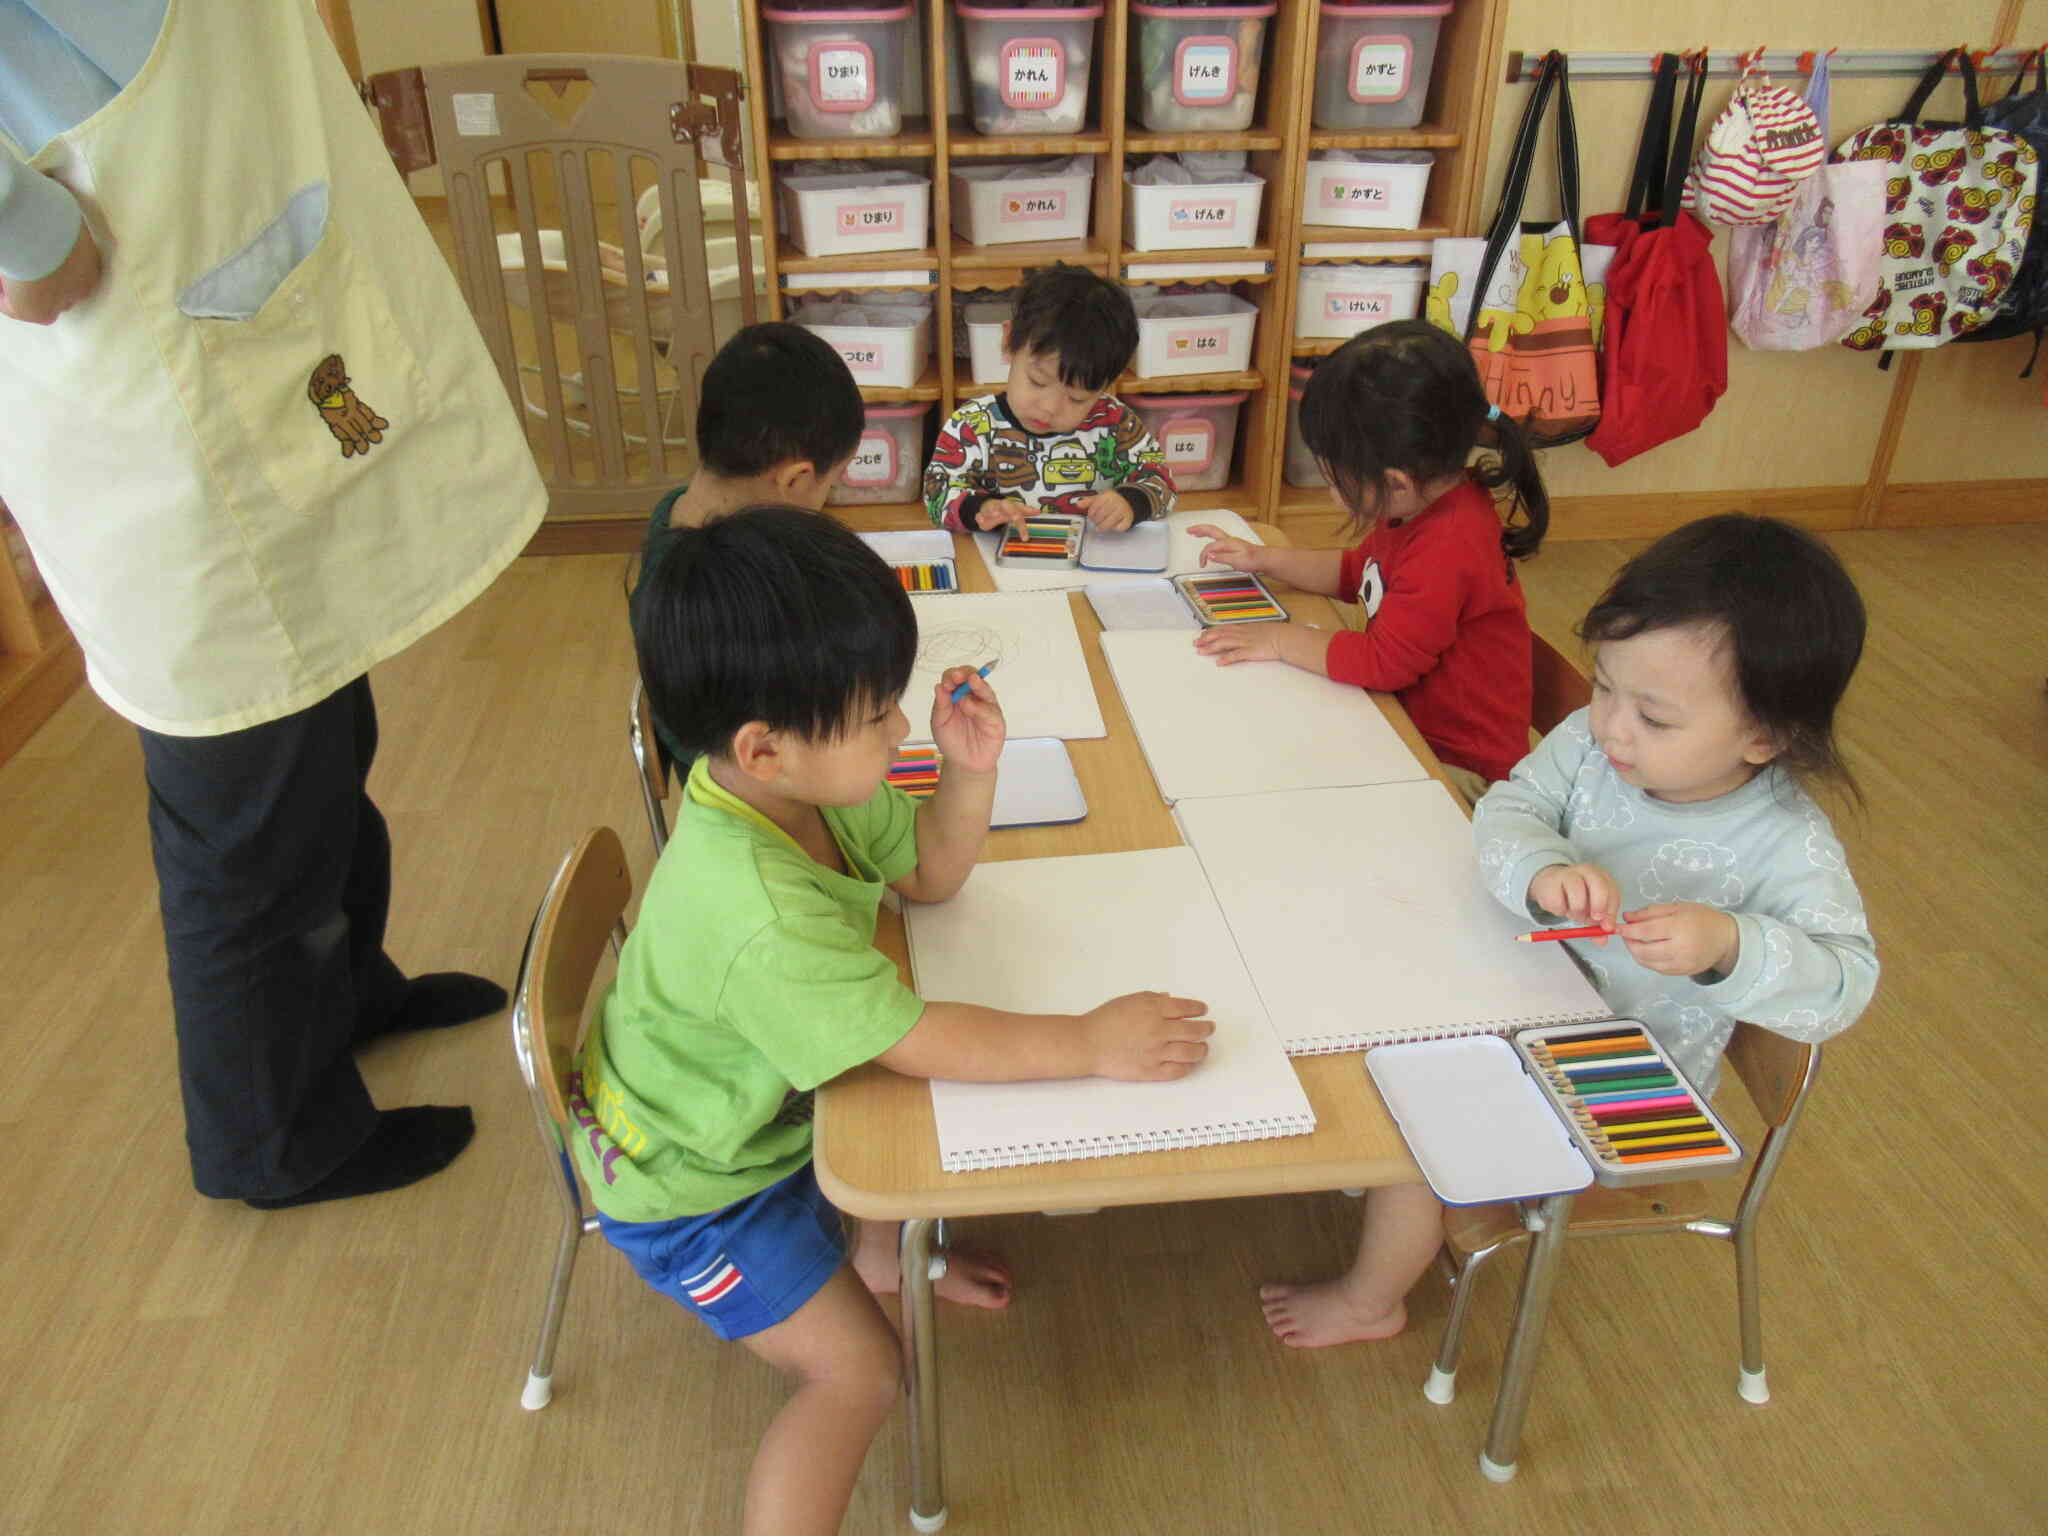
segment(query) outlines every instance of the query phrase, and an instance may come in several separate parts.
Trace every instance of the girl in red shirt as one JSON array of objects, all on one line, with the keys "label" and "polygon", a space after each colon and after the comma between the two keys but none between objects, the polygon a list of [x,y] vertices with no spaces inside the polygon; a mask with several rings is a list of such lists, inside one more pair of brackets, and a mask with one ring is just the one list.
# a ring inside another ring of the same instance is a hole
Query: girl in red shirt
[{"label": "girl in red shirt", "polygon": [[[1490,406],[1464,344],[1427,321],[1393,322],[1359,334],[1315,368],[1301,402],[1301,430],[1362,541],[1350,551],[1277,549],[1226,536],[1209,524],[1190,530],[1209,539],[1202,561],[1275,577],[1296,588],[1364,606],[1366,628],[1332,632],[1283,622],[1231,625],[1204,630],[1195,645],[1222,664],[1274,659],[1365,688],[1394,692],[1436,755],[1473,791],[1507,775],[1529,750],[1532,642],[1514,562],[1535,552],[1548,526],[1548,502],[1530,447],[1517,424]],[[1497,458],[1469,464],[1478,448],[1491,449]]]}]

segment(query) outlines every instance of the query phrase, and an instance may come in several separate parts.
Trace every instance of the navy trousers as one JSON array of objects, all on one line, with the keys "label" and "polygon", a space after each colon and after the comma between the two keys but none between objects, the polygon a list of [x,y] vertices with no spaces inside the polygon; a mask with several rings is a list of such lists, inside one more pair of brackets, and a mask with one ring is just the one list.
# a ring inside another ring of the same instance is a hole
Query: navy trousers
[{"label": "navy trousers", "polygon": [[385,822],[365,790],[378,739],[374,705],[366,676],[295,715],[218,737],[177,737],[141,730],[151,829],[175,1018],[188,1145],[196,1189],[219,1199],[294,1195],[318,1182],[362,1146],[375,1126],[376,1112],[351,1053],[352,1039],[398,1008],[405,979],[382,949],[390,890],[390,844]]}]

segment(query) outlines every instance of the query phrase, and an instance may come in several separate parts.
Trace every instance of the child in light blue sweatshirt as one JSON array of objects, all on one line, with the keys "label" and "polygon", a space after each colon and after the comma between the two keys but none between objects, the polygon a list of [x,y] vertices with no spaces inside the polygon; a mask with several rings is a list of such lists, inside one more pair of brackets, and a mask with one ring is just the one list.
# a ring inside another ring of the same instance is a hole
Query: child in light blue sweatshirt
[{"label": "child in light blue sweatshirt", "polygon": [[[1702,1092],[1712,1093],[1734,1023],[1743,1019],[1799,1041],[1822,1041],[1851,1026],[1871,999],[1879,969],[1862,902],[1829,819],[1801,784],[1827,778],[1855,790],[1834,742],[1833,714],[1861,654],[1866,624],[1862,601],[1836,557],[1809,534],[1773,519],[1733,515],[1703,519],[1669,534],[1624,566],[1579,630],[1595,649],[1592,705],[1567,719],[1479,802],[1472,819],[1481,879],[1518,918],[1607,928],[1613,936],[1569,942],[1615,1015],[1641,1020]],[[1424,1184],[1373,1190],[1361,1255],[1345,1277],[1318,1285],[1263,1287],[1265,1315],[1284,1343],[1308,1346],[1390,1336],[1405,1324],[1405,1294],[1436,1252],[1441,1218]]]}]

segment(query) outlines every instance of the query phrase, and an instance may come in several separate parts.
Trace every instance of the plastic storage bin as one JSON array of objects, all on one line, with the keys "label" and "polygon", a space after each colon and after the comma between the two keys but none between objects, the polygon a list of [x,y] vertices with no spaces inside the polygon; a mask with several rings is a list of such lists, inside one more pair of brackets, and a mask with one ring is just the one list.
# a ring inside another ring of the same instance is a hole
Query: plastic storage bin
[{"label": "plastic storage bin", "polygon": [[957,4],[965,50],[971,111],[976,131],[986,135],[1070,134],[1080,132],[1086,121],[1096,22],[1103,12],[1102,4],[1041,9],[961,4]]},{"label": "plastic storage bin", "polygon": [[964,316],[969,348],[969,374],[972,384],[1002,386],[1006,381],[1010,370],[1005,351],[1007,330],[1014,307],[1007,304],[974,304],[966,307]]},{"label": "plastic storage bin", "polygon": [[1325,3],[1321,8],[1312,121],[1319,128],[1339,130],[1379,127],[1412,127],[1422,120],[1442,18],[1452,10],[1447,0],[1432,5],[1360,5]]},{"label": "plastic storage bin", "polygon": [[1426,191],[1435,157],[1429,150],[1327,151],[1310,157],[1307,163],[1304,192],[1304,221],[1311,224],[1375,228],[1414,229],[1420,227]]},{"label": "plastic storage bin", "polygon": [[914,6],[908,4],[868,10],[823,11],[763,9],[791,133],[808,138],[889,138],[901,133],[906,56]]},{"label": "plastic storage bin", "polygon": [[1228,293],[1197,293],[1133,299],[1138,318],[1139,342],[1135,368],[1140,376],[1153,378],[1245,370],[1249,366],[1258,311],[1255,305]]},{"label": "plastic storage bin", "polygon": [[789,318],[814,332],[840,352],[859,386],[906,388],[916,384],[931,356],[931,307],[921,296],[915,303],[891,302],[879,295],[867,295],[857,299],[813,299],[799,306]]},{"label": "plastic storage bin", "polygon": [[809,255],[824,256],[925,248],[930,234],[930,180],[901,169],[838,171],[797,167],[776,180],[778,226],[789,245]]},{"label": "plastic storage bin", "polygon": [[1307,445],[1302,434],[1300,418],[1303,393],[1313,366],[1297,363],[1290,368],[1283,477],[1289,485],[1301,488],[1325,487],[1330,483]]},{"label": "plastic storage bin", "polygon": [[1124,397],[1125,402],[1140,414],[1162,449],[1167,467],[1178,491],[1219,489],[1227,482],[1232,462],[1241,407],[1247,396],[1242,392],[1212,395],[1135,394]]},{"label": "plastic storage bin", "polygon": [[1339,263],[1301,266],[1298,280],[1296,334],[1303,337],[1330,337],[1347,338],[1386,322],[1412,318],[1420,312],[1429,269],[1422,265]]},{"label": "plastic storage bin", "polygon": [[1089,231],[1095,159],[1080,155],[1074,158],[1026,162],[955,163],[950,171],[952,229],[973,245],[983,245],[1084,238]]},{"label": "plastic storage bin", "polygon": [[1264,180],[1249,170],[1226,172],[1191,171],[1192,182],[1145,183],[1139,179],[1150,167],[1140,167],[1126,172],[1125,235],[1130,248],[1139,251],[1250,246],[1256,242],[1264,190]]},{"label": "plastic storage bin", "polygon": [[828,499],[832,505],[860,505],[915,501],[923,464],[924,426],[930,407],[922,402],[898,405],[871,404],[866,407],[864,429],[858,447]]},{"label": "plastic storage bin", "polygon": [[1237,131],[1251,126],[1255,112],[1267,20],[1276,12],[1276,4],[1193,6],[1146,4],[1141,1],[1130,6],[1135,28],[1131,98],[1141,126],[1156,132]]}]

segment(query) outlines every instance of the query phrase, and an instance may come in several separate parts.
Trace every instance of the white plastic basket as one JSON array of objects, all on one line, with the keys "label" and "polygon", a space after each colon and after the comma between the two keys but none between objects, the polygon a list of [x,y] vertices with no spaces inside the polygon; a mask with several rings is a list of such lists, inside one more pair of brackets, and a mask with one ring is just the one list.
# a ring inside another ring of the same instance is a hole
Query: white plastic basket
[{"label": "white plastic basket", "polygon": [[1141,377],[1155,378],[1240,371],[1249,367],[1258,308],[1249,302],[1229,294],[1183,294],[1134,299],[1140,337],[1135,367]]},{"label": "white plastic basket", "polygon": [[892,138],[901,132],[906,58],[914,7],[908,3],[869,10],[823,11],[764,9],[769,41],[791,132],[805,138]]},{"label": "white plastic basket", "polygon": [[928,301],[912,304],[877,303],[877,295],[855,300],[814,299],[799,306],[790,318],[830,343],[846,362],[857,384],[874,387],[907,388],[917,383],[931,355],[931,309]]},{"label": "white plastic basket", "polygon": [[950,168],[952,229],[974,246],[1083,238],[1089,230],[1094,162],[1089,156],[1029,162],[957,162]]},{"label": "white plastic basket", "polygon": [[1001,385],[1007,381],[1009,369],[1005,348],[1008,327],[1013,311],[1012,306],[1004,304],[973,304],[966,307],[963,317],[968,336],[971,383]]},{"label": "white plastic basket", "polygon": [[1251,246],[1256,243],[1264,186],[1263,179],[1251,171],[1198,174],[1194,184],[1140,184],[1126,171],[1125,236],[1132,249],[1140,251]]},{"label": "white plastic basket", "polygon": [[1301,430],[1301,403],[1305,387],[1312,371],[1312,366],[1297,363],[1291,367],[1288,394],[1287,422],[1283,477],[1287,484],[1300,488],[1325,487],[1330,483],[1306,443]]},{"label": "white plastic basket", "polygon": [[1410,264],[1339,263],[1302,266],[1299,273],[1295,329],[1298,336],[1347,338],[1387,322],[1412,318],[1420,312],[1429,268]]},{"label": "white plastic basket", "polygon": [[779,227],[792,247],[814,257],[924,248],[930,237],[930,179],[901,170],[847,172],[795,168],[777,179]]},{"label": "white plastic basket", "polygon": [[1435,157],[1429,150],[1325,151],[1309,158],[1304,185],[1304,223],[1369,228],[1414,229],[1420,227],[1426,192]]}]

